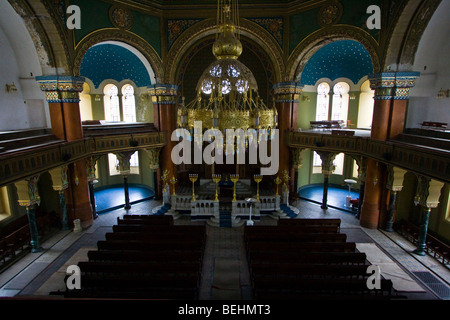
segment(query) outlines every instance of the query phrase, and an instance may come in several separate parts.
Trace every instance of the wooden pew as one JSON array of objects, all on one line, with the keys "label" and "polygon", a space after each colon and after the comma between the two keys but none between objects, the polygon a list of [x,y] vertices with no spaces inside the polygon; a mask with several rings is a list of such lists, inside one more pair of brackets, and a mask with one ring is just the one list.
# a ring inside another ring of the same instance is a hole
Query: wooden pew
[{"label": "wooden pew", "polygon": [[89,261],[107,261],[144,262],[153,262],[158,264],[162,261],[169,262],[184,260],[182,261],[196,261],[201,262],[203,257],[203,250],[200,249],[192,250],[178,251],[166,251],[156,250],[152,251],[128,250],[92,250],[88,251],[88,255]]},{"label": "wooden pew", "polygon": [[[164,219],[142,218],[128,218],[122,219],[124,218],[117,217],[117,221],[118,225],[128,225],[132,224],[147,225],[158,225],[156,226],[165,225],[173,225],[173,218],[172,220]],[[173,217],[171,216],[160,216],[163,217]]]},{"label": "wooden pew", "polygon": [[301,252],[293,254],[289,252],[272,253],[260,252],[255,252],[251,253],[247,252],[247,256],[250,263],[271,264],[269,263],[299,263],[306,264],[304,263],[342,264],[366,264],[366,254],[357,252]]},{"label": "wooden pew", "polygon": [[175,241],[195,240],[201,242],[205,242],[205,235],[197,233],[188,234],[182,233],[172,233],[174,232],[166,233],[152,233],[130,232],[115,232],[109,233],[105,233],[105,239],[108,240],[154,240],[155,242],[168,240],[169,239]]},{"label": "wooden pew", "polygon": [[187,225],[171,226],[145,225],[133,224],[128,225],[113,225],[113,232],[131,232],[154,233],[163,233],[182,232],[186,234],[199,233],[206,234],[206,227],[202,225],[203,226],[191,226]]},{"label": "wooden pew", "polygon": [[347,238],[347,234],[332,234],[334,233],[326,234],[328,233],[323,234],[319,233],[313,234],[306,234],[302,233],[298,234],[290,233],[292,234],[277,234],[269,233],[265,234],[260,233],[256,234],[245,234],[244,238],[246,242],[255,242],[253,243],[262,242],[278,243],[281,245],[287,242],[346,242]]},{"label": "wooden pew", "polygon": [[173,216],[169,215],[149,215],[151,214],[145,215],[137,215],[129,214],[125,214],[121,217],[124,219],[147,219],[164,222],[165,221],[169,223],[167,224],[173,225]]},{"label": "wooden pew", "polygon": [[180,259],[177,261],[174,260],[170,261],[149,262],[145,261],[140,262],[126,261],[87,261],[79,262],[78,265],[82,274],[89,274],[93,273],[100,274],[121,274],[125,273],[134,274],[151,274],[155,275],[163,273],[164,274],[197,274],[201,269],[201,263],[197,260],[186,260]]},{"label": "wooden pew", "polygon": [[381,279],[381,290],[369,290],[365,279],[345,279],[341,278],[333,279],[305,279],[279,278],[275,280],[266,278],[262,278],[253,284],[254,299],[258,299],[267,298],[268,293],[274,298],[278,297],[284,299],[289,297],[294,298],[298,295],[303,295],[310,294],[315,295],[319,294],[332,295],[355,295],[366,296],[366,298],[377,296],[386,297],[391,297],[392,293],[392,280]]},{"label": "wooden pew", "polygon": [[[359,265],[350,265],[338,264],[332,265],[312,263],[308,264],[292,263],[275,263],[277,262],[269,264],[251,264],[251,275],[253,279],[257,279],[261,277],[277,278],[280,275],[290,275],[294,277],[313,277],[334,278],[338,277],[353,278],[364,278],[368,276],[367,271],[368,265],[363,264]],[[276,269],[276,273],[272,272]]]},{"label": "wooden pew", "polygon": [[339,231],[341,223],[341,219],[335,219],[329,218],[331,219],[279,219],[278,222],[278,226],[282,226],[286,225],[291,226],[305,226],[303,225],[310,226],[337,226]]},{"label": "wooden pew", "polygon": [[143,275],[129,274],[99,275],[87,274],[82,277],[83,287],[88,288],[118,289],[120,288],[137,290],[135,289],[162,288],[198,288],[200,278],[198,274],[163,274]]},{"label": "wooden pew", "polygon": [[258,252],[275,253],[289,253],[293,252],[295,254],[306,252],[355,252],[356,248],[356,244],[353,242],[313,242],[291,243],[280,244],[276,243],[248,242],[246,246],[247,246],[247,253],[253,254]]},{"label": "wooden pew", "polygon": [[131,250],[154,251],[158,251],[171,250],[178,251],[187,250],[204,249],[204,243],[200,241],[192,240],[193,241],[186,240],[181,242],[175,240],[173,241],[169,240],[165,241],[139,240],[114,240],[108,241],[101,240],[97,242],[97,246],[99,250]]},{"label": "wooden pew", "polygon": [[293,225],[271,226],[257,225],[259,226],[245,226],[244,230],[244,234],[254,234],[261,233],[265,234],[273,232],[274,233],[282,233],[286,234],[293,233],[299,234],[300,233],[310,233],[308,234],[315,233],[339,233],[339,226],[333,226],[327,225],[323,226],[313,225],[298,225],[300,226]]},{"label": "wooden pew", "polygon": [[103,299],[157,299],[184,300],[196,300],[198,297],[198,288],[167,288],[162,287],[158,288],[145,288],[133,289],[133,288],[126,290],[124,288],[116,289],[108,288],[106,291],[98,288],[81,288],[81,290],[67,290],[64,295],[65,297],[74,299],[78,298]]}]

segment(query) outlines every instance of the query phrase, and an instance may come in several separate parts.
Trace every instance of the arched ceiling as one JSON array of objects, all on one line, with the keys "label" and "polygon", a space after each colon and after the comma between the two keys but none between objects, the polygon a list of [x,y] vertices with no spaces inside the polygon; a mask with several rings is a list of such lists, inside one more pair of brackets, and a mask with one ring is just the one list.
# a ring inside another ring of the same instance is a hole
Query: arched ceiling
[{"label": "arched ceiling", "polygon": [[82,60],[80,72],[81,76],[89,78],[97,88],[103,80],[110,79],[116,80],[118,82],[127,79],[131,80],[139,87],[144,87],[152,84],[147,69],[139,58],[133,53],[127,49],[115,44],[100,44],[94,46],[89,49]]},{"label": "arched ceiling", "polygon": [[341,40],[326,45],[318,50],[309,60],[302,72],[301,81],[302,85],[315,85],[318,80],[322,78],[328,78],[333,81],[342,77],[350,79],[354,84],[358,83],[361,78],[373,72],[373,64],[369,53],[362,44],[353,40]]}]

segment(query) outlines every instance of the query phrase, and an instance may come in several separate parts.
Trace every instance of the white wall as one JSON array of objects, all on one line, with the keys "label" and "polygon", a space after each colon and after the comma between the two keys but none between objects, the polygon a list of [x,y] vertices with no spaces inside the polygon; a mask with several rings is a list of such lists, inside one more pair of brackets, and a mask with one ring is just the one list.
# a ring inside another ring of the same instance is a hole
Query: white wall
[{"label": "white wall", "polygon": [[[38,57],[32,40],[21,18],[17,14],[7,1],[0,0],[0,106],[1,110],[0,123],[0,130],[11,130],[46,127],[50,126],[48,107],[44,94],[40,90],[38,85],[34,77],[41,75],[41,69]],[[6,84],[14,83],[17,88],[17,93],[6,93]]]},{"label": "white wall", "polygon": [[436,97],[440,89],[450,89],[450,60],[447,55],[450,49],[449,37],[450,29],[450,19],[447,18],[450,11],[450,1],[442,1],[431,20],[421,39],[415,59],[414,70],[421,72],[421,77],[418,79],[415,87],[411,89],[406,127],[411,128],[415,128],[420,127],[419,123],[423,121],[446,122],[450,125],[450,99],[437,100]]}]

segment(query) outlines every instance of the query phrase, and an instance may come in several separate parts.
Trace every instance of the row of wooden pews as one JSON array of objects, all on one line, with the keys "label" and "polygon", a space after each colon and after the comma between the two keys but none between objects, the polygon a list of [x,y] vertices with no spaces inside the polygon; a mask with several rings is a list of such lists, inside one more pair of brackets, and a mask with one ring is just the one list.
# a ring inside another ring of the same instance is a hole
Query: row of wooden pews
[{"label": "row of wooden pews", "polygon": [[105,234],[105,239],[97,242],[98,249],[89,251],[88,255],[89,261],[77,263],[81,273],[81,289],[66,290],[65,297],[70,298],[99,298],[140,299],[179,299],[188,300],[197,299],[199,288],[203,256],[206,238],[206,226],[174,225],[172,216],[139,215],[123,215],[113,227],[113,231]]},{"label": "row of wooden pews", "polygon": [[393,299],[392,284],[391,280],[381,279],[381,290],[370,290],[367,285],[367,279],[371,274],[367,273],[367,269],[370,265],[366,258],[365,253],[357,252],[355,242],[348,242],[346,234],[340,233],[340,219],[280,219],[277,226],[245,226],[244,236],[253,292],[253,298],[257,300],[265,299]]}]

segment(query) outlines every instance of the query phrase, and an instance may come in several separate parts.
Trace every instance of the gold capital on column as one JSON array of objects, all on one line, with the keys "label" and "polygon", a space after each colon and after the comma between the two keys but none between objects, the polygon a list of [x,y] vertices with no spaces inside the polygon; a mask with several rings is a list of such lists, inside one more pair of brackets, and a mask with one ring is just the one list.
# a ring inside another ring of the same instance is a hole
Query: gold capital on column
[{"label": "gold capital on column", "polygon": [[40,197],[38,193],[37,185],[40,175],[38,174],[25,179],[15,183],[17,190],[18,198],[18,202],[20,206],[29,207],[40,204]]},{"label": "gold capital on column", "polygon": [[49,172],[51,176],[53,185],[53,189],[56,191],[62,191],[68,188],[69,186],[68,175],[67,173],[68,169],[68,165],[64,165],[59,167],[58,167],[51,170]]}]

